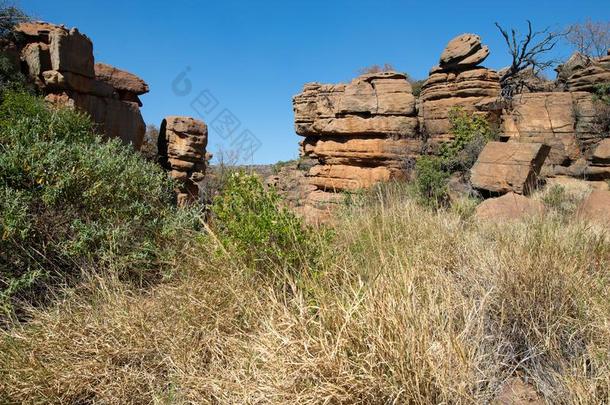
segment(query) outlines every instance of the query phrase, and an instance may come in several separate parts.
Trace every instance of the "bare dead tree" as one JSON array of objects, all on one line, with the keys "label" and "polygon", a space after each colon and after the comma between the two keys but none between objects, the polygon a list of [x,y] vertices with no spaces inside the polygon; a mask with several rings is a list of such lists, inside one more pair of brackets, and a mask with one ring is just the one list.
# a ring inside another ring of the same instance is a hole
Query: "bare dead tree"
[{"label": "bare dead tree", "polygon": [[555,47],[561,37],[566,36],[566,32],[552,32],[549,27],[541,31],[533,31],[531,20],[527,20],[528,31],[523,38],[519,38],[517,31],[514,28],[510,29],[510,33],[497,22],[495,24],[504,38],[508,48],[512,60],[510,65],[501,76],[500,80],[503,90],[503,94],[506,98],[510,98],[518,86],[518,77],[519,73],[529,69],[535,76],[558,62],[555,60],[545,58],[545,55]]},{"label": "bare dead tree", "polygon": [[565,40],[579,52],[587,56],[594,57],[598,57],[605,56],[610,46],[610,22],[595,22],[588,18],[584,23],[574,24],[568,28],[568,33]]}]

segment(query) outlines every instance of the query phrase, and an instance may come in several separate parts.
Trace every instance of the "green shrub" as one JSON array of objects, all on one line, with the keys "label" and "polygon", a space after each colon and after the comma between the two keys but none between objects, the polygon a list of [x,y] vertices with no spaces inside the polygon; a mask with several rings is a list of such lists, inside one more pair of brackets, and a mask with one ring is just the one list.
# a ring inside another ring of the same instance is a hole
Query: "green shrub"
[{"label": "green shrub", "polygon": [[415,188],[421,203],[430,206],[437,207],[446,203],[448,198],[448,182],[450,175],[443,167],[442,161],[439,157],[431,156],[423,156],[417,160],[415,167]]},{"label": "green shrub", "polygon": [[459,171],[467,171],[473,166],[486,143],[496,137],[495,131],[491,127],[486,118],[478,115],[467,112],[460,108],[455,108],[450,111],[449,116],[451,127],[451,131],[454,136],[453,141],[441,145],[440,154],[443,160],[443,164],[450,172]]},{"label": "green shrub", "polygon": [[214,228],[219,236],[225,248],[252,267],[259,269],[265,267],[269,261],[286,267],[290,270],[296,270],[314,264],[317,256],[313,230],[307,227],[290,211],[280,205],[280,196],[273,190],[266,190],[257,176],[240,172],[233,172],[224,189],[214,200],[212,206]]},{"label": "green shrub", "polygon": [[599,84],[595,86],[595,92],[594,97],[597,101],[601,101],[603,103],[607,105],[610,105],[610,83],[602,83],[604,84]]},{"label": "green shrub", "polygon": [[174,237],[181,227],[192,227],[195,222],[194,211],[177,211],[172,205],[173,184],[159,167],[144,160],[139,154],[115,140],[105,142],[93,132],[93,125],[87,117],[71,110],[48,108],[42,100],[28,94],[7,92],[0,106],[0,196],[0,301],[5,313],[11,311],[11,302],[17,299],[37,300],[43,290],[58,283],[63,283],[80,274],[83,268],[95,268],[116,271],[121,275],[142,277],[144,273],[154,271],[169,252],[164,250],[165,242]]}]

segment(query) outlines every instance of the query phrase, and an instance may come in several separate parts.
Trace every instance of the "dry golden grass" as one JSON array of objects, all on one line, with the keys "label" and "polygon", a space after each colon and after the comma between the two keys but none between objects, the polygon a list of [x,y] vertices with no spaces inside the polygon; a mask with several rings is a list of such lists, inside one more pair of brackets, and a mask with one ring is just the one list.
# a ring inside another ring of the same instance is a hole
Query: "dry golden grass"
[{"label": "dry golden grass", "polygon": [[266,276],[246,270],[231,258],[211,254],[215,247],[195,243],[179,265],[178,277],[147,291],[133,291],[109,277],[94,278],[50,309],[32,311],[32,321],[5,332],[0,341],[0,402],[63,403],[376,403],[485,403],[493,400],[505,381],[515,374],[533,384],[549,403],[610,403],[610,244],[608,237],[581,224],[548,219],[499,226],[480,224],[447,212],[435,213],[421,208],[399,194],[388,190],[374,205],[353,206],[338,223],[334,241],[324,249],[323,271],[290,276],[281,268],[270,269]]}]

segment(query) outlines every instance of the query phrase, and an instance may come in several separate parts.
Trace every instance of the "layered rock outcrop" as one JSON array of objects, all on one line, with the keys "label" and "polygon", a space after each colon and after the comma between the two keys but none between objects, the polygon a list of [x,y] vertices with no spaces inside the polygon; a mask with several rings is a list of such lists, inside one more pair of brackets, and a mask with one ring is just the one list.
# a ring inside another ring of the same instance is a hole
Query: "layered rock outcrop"
[{"label": "layered rock outcrop", "polygon": [[412,93],[412,87],[404,74],[396,72],[381,72],[361,75],[347,84],[329,84],[309,83],[304,86],[303,92],[293,98],[296,133],[306,138],[301,142],[301,159],[311,162],[305,180],[309,188],[306,197],[305,210],[314,211],[324,210],[326,205],[336,202],[336,192],[357,190],[404,175],[404,169],[422,150],[422,141],[419,136],[415,97]]},{"label": "layered rock outcrop", "polygon": [[145,131],[145,126],[139,108],[142,104],[138,96],[149,91],[146,83],[134,75],[108,65],[94,63],[93,45],[90,39],[75,28],[70,29],[60,26],[42,22],[29,22],[20,24],[15,28],[22,40],[17,44],[24,71],[42,91],[50,102],[69,106],[88,113],[99,126],[100,131],[108,137],[115,137],[132,144],[137,150],[141,146]]},{"label": "layered rock outcrop", "polygon": [[207,126],[204,122],[190,117],[168,116],[162,121],[158,139],[158,148],[159,162],[169,173],[172,178],[177,180],[178,186],[176,190],[178,205],[186,205],[197,200],[199,193],[198,183],[203,180],[207,166],[206,151],[208,139],[208,131]]},{"label": "layered rock outcrop", "polygon": [[309,170],[310,183],[321,190],[333,192],[345,190],[352,191],[402,175],[401,169],[407,160],[417,155],[421,148],[421,141],[418,137],[415,98],[405,75],[396,71],[361,75],[348,84],[326,85],[312,83],[305,85],[302,93],[293,98],[296,133],[305,137],[301,150],[302,156],[314,159],[316,164]]},{"label": "layered rock outcrop", "polygon": [[565,79],[567,91],[583,91],[594,92],[597,85],[604,83],[610,83],[610,49],[606,57],[594,58],[588,58],[577,55],[573,55],[570,59],[559,72],[561,77],[561,70],[563,70],[570,75]]},{"label": "layered rock outcrop", "polygon": [[439,144],[454,139],[451,131],[450,116],[452,109],[459,108],[468,112],[483,115],[493,122],[497,121],[499,115],[489,111],[488,104],[496,101],[499,97],[501,92],[498,74],[492,70],[479,66],[489,54],[489,49],[481,44],[480,38],[473,34],[464,34],[455,38],[448,43],[440,58],[439,65],[432,68],[429,76],[422,87],[419,108],[419,117],[422,134],[426,137],[430,152],[436,151]]}]

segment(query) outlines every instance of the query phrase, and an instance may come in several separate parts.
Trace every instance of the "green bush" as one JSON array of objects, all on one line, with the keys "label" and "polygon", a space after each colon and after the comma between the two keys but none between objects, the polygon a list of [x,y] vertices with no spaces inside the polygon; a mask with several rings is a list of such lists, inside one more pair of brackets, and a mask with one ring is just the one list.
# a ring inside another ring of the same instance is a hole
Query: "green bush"
[{"label": "green bush", "polygon": [[313,230],[305,226],[299,218],[286,208],[282,207],[279,195],[273,190],[266,190],[257,176],[240,172],[234,172],[230,176],[224,189],[214,200],[212,205],[213,225],[223,244],[231,254],[244,261],[251,267],[258,269],[265,268],[269,261],[284,266],[289,270],[295,270],[314,265],[317,257],[315,240]]},{"label": "green bush", "polygon": [[446,203],[448,199],[448,182],[450,175],[443,167],[441,158],[433,156],[423,156],[417,160],[415,167],[415,188],[421,202],[425,205],[436,207],[440,206]]},{"label": "green bush", "polygon": [[174,237],[180,228],[194,226],[195,218],[193,211],[179,211],[172,206],[172,183],[159,167],[146,161],[139,154],[115,140],[104,142],[94,133],[91,121],[84,115],[71,110],[50,108],[40,99],[28,94],[6,92],[0,107],[0,227],[0,303],[5,313],[10,311],[14,299],[37,300],[43,290],[58,283],[63,283],[80,274],[85,267],[115,271],[125,276],[141,275],[159,268],[158,264],[170,252],[164,250],[165,242]]},{"label": "green bush", "polygon": [[494,139],[496,135],[486,118],[467,112],[460,108],[455,108],[450,111],[449,116],[451,127],[451,132],[454,136],[453,141],[441,145],[440,154],[443,160],[443,164],[450,172],[459,171],[467,171],[473,166],[480,153],[487,142]]},{"label": "green bush", "polygon": [[602,83],[604,84],[599,84],[595,86],[595,92],[594,97],[596,100],[601,102],[607,105],[610,105],[610,83]]}]

